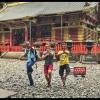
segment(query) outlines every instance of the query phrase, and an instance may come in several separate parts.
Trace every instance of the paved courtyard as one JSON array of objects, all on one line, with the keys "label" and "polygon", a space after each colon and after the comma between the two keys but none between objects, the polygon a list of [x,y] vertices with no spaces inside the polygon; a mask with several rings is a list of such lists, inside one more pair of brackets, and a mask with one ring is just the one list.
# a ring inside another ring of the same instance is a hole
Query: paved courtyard
[{"label": "paved courtyard", "polygon": [[13,98],[100,98],[100,64],[86,64],[72,63],[71,62],[70,67],[77,66],[85,66],[87,70],[85,78],[80,77],[82,76],[74,77],[73,75],[69,75],[67,78],[66,83],[66,87],[63,87],[58,73],[59,65],[57,62],[54,62],[54,66],[52,82],[52,88],[46,88],[46,81],[44,77],[43,70],[43,66],[44,62],[42,61],[37,63],[38,65],[37,71],[35,65],[33,67],[34,72],[32,73],[35,84],[35,87],[31,86],[28,86],[28,80],[26,72],[26,68],[25,65],[26,63],[27,62],[14,59],[0,59],[0,89],[3,89],[16,92],[18,93],[10,97]]}]

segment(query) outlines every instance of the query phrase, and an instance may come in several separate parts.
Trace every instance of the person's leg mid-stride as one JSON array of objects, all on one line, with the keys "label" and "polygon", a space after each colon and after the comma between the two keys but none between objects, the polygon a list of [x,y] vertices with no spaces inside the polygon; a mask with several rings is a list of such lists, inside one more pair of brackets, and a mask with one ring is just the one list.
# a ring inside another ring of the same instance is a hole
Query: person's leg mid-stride
[{"label": "person's leg mid-stride", "polygon": [[[69,64],[65,64],[65,65],[60,66],[59,70],[59,74],[61,78],[63,85],[64,87],[65,85],[66,78],[70,72]],[[64,72],[65,70],[65,74]]]},{"label": "person's leg mid-stride", "polygon": [[52,75],[53,65],[53,61],[54,53],[51,48],[50,45],[46,45],[46,51],[43,52],[42,59],[45,60],[44,68],[44,72],[46,80],[48,84],[48,87],[52,86],[51,85],[51,80],[52,76],[51,73]]},{"label": "person's leg mid-stride", "polygon": [[[62,50],[58,52],[56,56],[59,57],[60,64],[59,73],[61,77],[62,83],[63,81],[63,86],[65,86],[65,84],[66,78],[70,71],[69,62],[69,52],[66,48],[66,43],[62,43]],[[65,70],[65,74],[64,72]]]},{"label": "person's leg mid-stride", "polygon": [[33,63],[32,62],[28,62],[27,65],[27,73],[30,84],[30,86],[34,85],[33,78],[32,80],[32,76],[33,68],[32,70]]},{"label": "person's leg mid-stride", "polygon": [[53,65],[44,65],[44,72],[47,83],[48,83],[48,87],[51,87],[51,81],[52,75]]}]

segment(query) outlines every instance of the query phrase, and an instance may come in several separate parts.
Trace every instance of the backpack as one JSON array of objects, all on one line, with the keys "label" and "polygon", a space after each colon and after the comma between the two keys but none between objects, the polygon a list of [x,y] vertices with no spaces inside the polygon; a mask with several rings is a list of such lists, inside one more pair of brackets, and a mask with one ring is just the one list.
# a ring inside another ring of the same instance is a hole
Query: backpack
[{"label": "backpack", "polygon": [[36,50],[31,48],[32,49],[30,49],[33,54],[34,54],[37,62],[38,59],[37,51]]}]

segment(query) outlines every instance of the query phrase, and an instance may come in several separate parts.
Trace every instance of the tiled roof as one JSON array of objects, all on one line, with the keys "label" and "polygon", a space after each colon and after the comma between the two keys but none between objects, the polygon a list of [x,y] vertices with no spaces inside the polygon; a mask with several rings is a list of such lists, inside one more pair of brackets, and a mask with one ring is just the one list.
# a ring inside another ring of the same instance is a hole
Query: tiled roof
[{"label": "tiled roof", "polygon": [[[27,17],[34,17],[39,15],[54,14],[66,12],[70,12],[79,11],[83,9],[84,7],[85,2],[32,2],[24,4],[23,4],[10,7],[8,7],[3,11],[0,13],[0,21],[10,20],[13,19],[17,19]],[[98,3],[95,2],[90,3],[94,6]]]}]

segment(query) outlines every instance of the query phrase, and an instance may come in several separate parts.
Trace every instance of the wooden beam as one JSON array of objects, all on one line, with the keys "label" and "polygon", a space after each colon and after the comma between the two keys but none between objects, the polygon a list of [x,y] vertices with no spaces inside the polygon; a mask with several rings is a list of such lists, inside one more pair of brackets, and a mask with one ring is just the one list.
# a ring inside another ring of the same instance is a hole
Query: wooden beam
[{"label": "wooden beam", "polygon": [[25,28],[25,26],[21,27],[11,27],[11,29],[18,29]]},{"label": "wooden beam", "polygon": [[[64,26],[61,28],[82,28],[82,26],[80,25],[75,26],[77,25],[73,26]],[[57,29],[62,27],[54,27],[51,29]]]},{"label": "wooden beam", "polygon": [[97,32],[96,30],[91,30],[93,29],[83,26],[81,26],[85,29],[87,29],[94,32],[94,33],[98,33]]},{"label": "wooden beam", "polygon": [[15,2],[13,3],[6,4],[9,6],[15,6],[21,4],[25,4],[30,2]]},{"label": "wooden beam", "polygon": [[12,27],[26,27],[27,26],[26,22],[18,20],[16,21],[12,20],[14,21],[8,21],[7,24],[8,22],[11,26]]},{"label": "wooden beam", "polygon": [[0,31],[0,33],[9,33],[11,31]]}]

